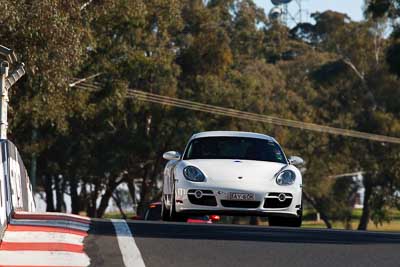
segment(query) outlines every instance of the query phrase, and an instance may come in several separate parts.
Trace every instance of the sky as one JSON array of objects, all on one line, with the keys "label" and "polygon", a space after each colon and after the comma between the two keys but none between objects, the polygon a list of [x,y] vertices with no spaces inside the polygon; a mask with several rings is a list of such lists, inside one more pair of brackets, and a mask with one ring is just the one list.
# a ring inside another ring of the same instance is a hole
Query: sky
[{"label": "sky", "polygon": [[[308,15],[303,14],[303,18],[308,17],[313,13],[317,11],[322,12],[326,10],[332,10],[348,14],[352,20],[359,21],[363,19],[363,13],[362,11],[364,0],[302,0],[302,5],[304,10],[307,10]],[[270,0],[253,0],[257,5],[263,8],[267,15],[273,6]],[[296,4],[296,0],[293,0],[293,2],[289,4],[289,9],[292,14],[296,14],[298,9],[298,5]],[[302,19],[305,21],[312,22],[311,19]]]}]

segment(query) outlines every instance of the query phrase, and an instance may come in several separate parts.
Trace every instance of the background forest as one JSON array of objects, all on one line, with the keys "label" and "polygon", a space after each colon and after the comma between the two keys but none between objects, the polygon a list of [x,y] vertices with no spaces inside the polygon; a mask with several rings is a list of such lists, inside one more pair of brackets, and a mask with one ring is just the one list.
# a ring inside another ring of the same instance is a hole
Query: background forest
[{"label": "background forest", "polygon": [[[160,198],[158,186],[165,163],[161,155],[168,150],[182,151],[187,140],[193,133],[206,130],[235,130],[259,132],[274,136],[290,155],[298,155],[304,158],[304,199],[316,210],[329,228],[333,220],[348,222],[351,218],[354,196],[359,185],[350,179],[332,179],[338,174],[363,171],[364,205],[358,228],[366,230],[369,219],[379,223],[391,219],[391,210],[400,208],[400,145],[395,145],[317,133],[146,103],[129,97],[128,88],[261,114],[396,137],[400,137],[400,28],[397,23],[400,16],[400,0],[371,0],[365,2],[365,21],[353,22],[347,15],[331,11],[312,14],[313,23],[302,23],[290,28],[276,21],[270,21],[263,10],[257,7],[252,0],[95,0],[42,1],[0,0],[0,43],[14,49],[26,65],[27,75],[11,92],[10,128],[9,137],[19,147],[37,190],[45,190],[47,194],[47,211],[65,210],[63,192],[71,195],[73,213],[85,212],[91,217],[102,217],[117,186],[126,182],[131,194],[135,194],[134,180],[141,180],[141,199],[137,211],[140,215],[148,203]],[[90,81],[96,86],[74,86],[74,80],[95,75]]]}]

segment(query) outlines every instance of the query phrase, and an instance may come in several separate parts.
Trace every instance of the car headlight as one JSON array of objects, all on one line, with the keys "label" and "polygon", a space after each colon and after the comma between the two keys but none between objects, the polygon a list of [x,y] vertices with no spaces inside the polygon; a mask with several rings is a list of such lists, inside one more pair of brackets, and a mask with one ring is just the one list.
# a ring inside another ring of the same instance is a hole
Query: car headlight
[{"label": "car headlight", "polygon": [[195,182],[204,182],[205,180],[205,175],[197,168],[193,166],[188,166],[183,169],[183,173],[186,179]]},{"label": "car headlight", "polygon": [[296,176],[296,175],[293,171],[289,170],[284,170],[286,171],[283,171],[277,176],[276,181],[278,185],[291,185],[295,182]]}]

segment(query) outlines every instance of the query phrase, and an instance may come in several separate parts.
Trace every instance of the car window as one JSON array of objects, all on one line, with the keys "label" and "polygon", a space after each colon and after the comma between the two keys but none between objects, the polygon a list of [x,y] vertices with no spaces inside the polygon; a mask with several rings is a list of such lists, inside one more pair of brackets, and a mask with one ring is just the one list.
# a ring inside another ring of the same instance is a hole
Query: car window
[{"label": "car window", "polygon": [[252,160],[286,163],[286,159],[281,149],[277,143],[271,140],[260,139],[256,138],[234,137],[206,137],[192,140],[184,156],[184,159],[231,159]]}]

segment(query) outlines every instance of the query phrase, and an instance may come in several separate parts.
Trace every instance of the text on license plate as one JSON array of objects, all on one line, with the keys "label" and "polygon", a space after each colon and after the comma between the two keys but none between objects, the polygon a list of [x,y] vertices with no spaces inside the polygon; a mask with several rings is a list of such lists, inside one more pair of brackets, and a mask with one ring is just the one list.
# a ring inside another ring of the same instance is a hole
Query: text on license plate
[{"label": "text on license plate", "polygon": [[256,200],[255,199],[255,194],[253,193],[235,193],[231,192],[229,195],[229,199],[232,200],[250,201]]}]

